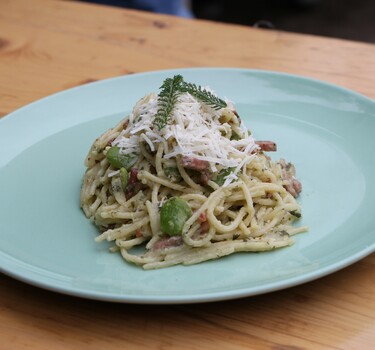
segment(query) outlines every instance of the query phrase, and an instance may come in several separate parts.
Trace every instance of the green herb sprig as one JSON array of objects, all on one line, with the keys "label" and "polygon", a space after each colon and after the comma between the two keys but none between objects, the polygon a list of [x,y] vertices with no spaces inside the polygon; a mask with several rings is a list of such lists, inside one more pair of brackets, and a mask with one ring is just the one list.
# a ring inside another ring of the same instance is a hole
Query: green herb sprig
[{"label": "green herb sprig", "polygon": [[158,96],[158,108],[154,123],[160,131],[167,124],[170,117],[177,102],[179,96],[183,93],[187,92],[202,102],[214,109],[218,110],[227,106],[226,102],[210,92],[205,90],[200,86],[190,83],[184,81],[182,75],[175,75],[174,77],[165,79],[160,89],[161,90]]},{"label": "green herb sprig", "polygon": [[182,82],[181,87],[181,91],[183,92],[187,92],[207,105],[211,107],[216,110],[218,110],[227,106],[226,102],[208,91],[203,89],[202,87],[192,83]]},{"label": "green herb sprig", "polygon": [[158,128],[160,130],[166,125],[171,114],[177,102],[178,97],[181,93],[180,86],[184,78],[180,75],[176,75],[172,78],[166,78],[160,88],[161,90],[158,96],[158,108],[154,123]]}]

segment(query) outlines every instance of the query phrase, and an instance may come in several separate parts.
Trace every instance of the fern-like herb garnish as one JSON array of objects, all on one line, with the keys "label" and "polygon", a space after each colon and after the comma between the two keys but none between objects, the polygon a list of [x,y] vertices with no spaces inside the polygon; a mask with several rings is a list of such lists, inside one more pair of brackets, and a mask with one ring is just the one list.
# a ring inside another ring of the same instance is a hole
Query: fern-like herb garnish
[{"label": "fern-like herb garnish", "polygon": [[202,87],[191,83],[183,82],[182,81],[181,87],[181,91],[190,93],[190,94],[204,103],[209,106],[216,110],[227,107],[227,103],[225,101],[214,95],[210,92],[206,90],[202,89]]},{"label": "fern-like herb garnish", "polygon": [[154,120],[154,123],[160,131],[168,122],[168,120],[177,102],[179,96],[182,92],[180,88],[183,78],[181,75],[176,75],[172,78],[165,79],[161,87],[160,86],[161,91],[158,95],[158,108],[157,113]]},{"label": "fern-like herb garnish", "polygon": [[207,105],[216,110],[227,107],[226,102],[210,92],[195,84],[184,82],[182,75],[175,75],[174,77],[165,79],[160,89],[161,90],[158,96],[158,109],[154,121],[154,123],[160,131],[167,123],[180,95],[186,92],[190,93],[191,95]]}]

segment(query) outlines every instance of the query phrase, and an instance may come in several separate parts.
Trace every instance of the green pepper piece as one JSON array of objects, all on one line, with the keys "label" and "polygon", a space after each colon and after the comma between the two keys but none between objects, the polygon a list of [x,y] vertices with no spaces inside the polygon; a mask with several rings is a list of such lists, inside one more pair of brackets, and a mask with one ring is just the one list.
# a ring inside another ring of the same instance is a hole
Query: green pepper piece
[{"label": "green pepper piece", "polygon": [[125,191],[127,186],[128,182],[129,175],[127,170],[125,169],[127,168],[122,167],[120,170],[120,174],[121,184],[123,191]]},{"label": "green pepper piece", "polygon": [[220,186],[222,186],[224,183],[226,179],[225,179],[229,174],[235,170],[235,168],[233,167],[229,168],[226,168],[221,170],[218,174],[215,180],[213,181],[215,182]]},{"label": "green pepper piece", "polygon": [[170,236],[181,235],[182,233],[183,227],[186,222],[192,214],[192,210],[186,201],[178,197],[172,197],[164,203],[160,211],[160,220],[161,228],[162,232]]},{"label": "green pepper piece", "polygon": [[106,156],[109,162],[113,167],[117,169],[121,169],[123,166],[126,170],[130,170],[133,165],[135,164],[137,160],[137,156],[133,154],[124,154],[120,152],[120,148],[117,146],[112,146],[108,151]]}]

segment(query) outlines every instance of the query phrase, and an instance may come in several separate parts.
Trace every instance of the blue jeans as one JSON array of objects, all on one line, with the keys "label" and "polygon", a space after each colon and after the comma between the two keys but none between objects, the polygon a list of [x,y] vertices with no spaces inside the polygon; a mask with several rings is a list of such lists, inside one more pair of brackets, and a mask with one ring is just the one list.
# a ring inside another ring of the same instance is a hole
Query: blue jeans
[{"label": "blue jeans", "polygon": [[89,2],[130,8],[142,10],[159,13],[174,15],[182,17],[191,18],[194,16],[187,5],[187,0],[84,0]]}]

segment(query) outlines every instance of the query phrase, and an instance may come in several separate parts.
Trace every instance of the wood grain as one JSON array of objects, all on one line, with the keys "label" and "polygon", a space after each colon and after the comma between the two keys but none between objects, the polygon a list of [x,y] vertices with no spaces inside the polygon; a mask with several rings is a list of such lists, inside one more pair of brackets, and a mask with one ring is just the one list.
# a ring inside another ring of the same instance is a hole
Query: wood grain
[{"label": "wood grain", "polygon": [[3,115],[30,102],[55,92],[84,83],[109,77],[143,71],[194,66],[227,66],[274,70],[303,75],[328,81],[357,91],[371,97],[375,97],[375,58],[373,45],[353,42],[250,28],[203,21],[186,20],[168,16],[157,16],[146,13],[72,2],[34,0],[30,1],[14,0],[2,0],[0,4],[0,80],[0,113]]},{"label": "wood grain", "polygon": [[[0,117],[30,102],[64,89],[113,76],[153,70],[197,66],[223,66],[265,69],[298,74],[320,79],[352,89],[371,97],[375,97],[375,46],[367,44],[201,21],[187,20],[171,17],[72,2],[33,0],[0,0]],[[149,306],[114,304],[87,300],[61,295],[24,284],[4,275],[0,275],[0,349],[213,349],[261,349],[284,350],[313,349],[373,349],[375,341],[375,254],[347,268],[317,281],[275,293],[226,302],[175,306]]]}]

